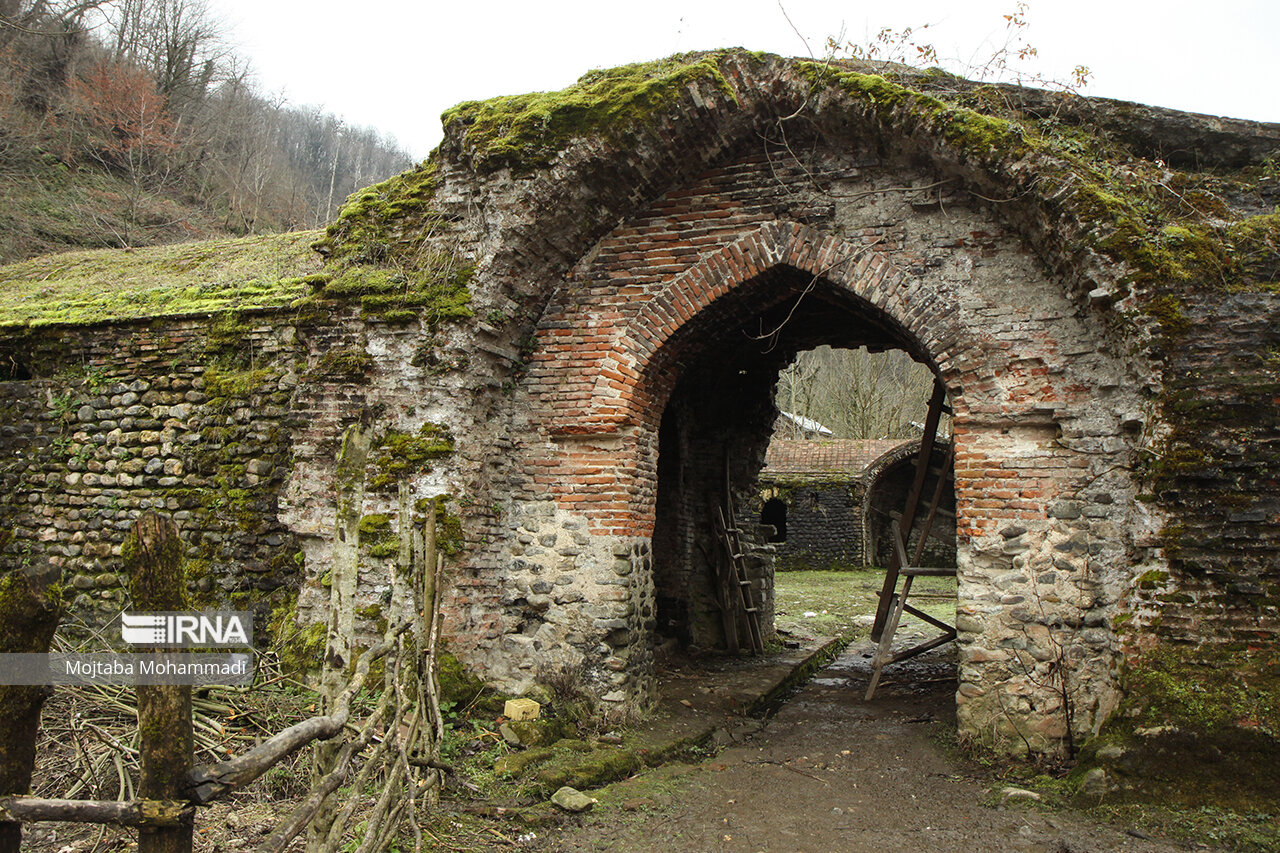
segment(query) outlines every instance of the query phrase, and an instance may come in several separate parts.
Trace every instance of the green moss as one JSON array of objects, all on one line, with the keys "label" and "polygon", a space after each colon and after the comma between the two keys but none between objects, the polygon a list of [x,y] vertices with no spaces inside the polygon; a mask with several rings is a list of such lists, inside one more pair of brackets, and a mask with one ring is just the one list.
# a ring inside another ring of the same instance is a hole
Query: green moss
[{"label": "green moss", "polygon": [[366,376],[372,369],[374,365],[373,359],[363,345],[354,345],[349,347],[332,350],[325,353],[318,363],[318,371],[322,373],[339,376],[354,377]]},{"label": "green moss", "polygon": [[62,590],[60,586],[50,588],[40,593],[22,571],[10,571],[0,576],[0,652],[13,653],[47,651],[61,608],[60,595]]},{"label": "green moss", "polygon": [[359,520],[358,525],[362,538],[379,539],[385,537],[390,532],[390,517],[385,514],[370,514],[364,516]]},{"label": "green moss", "polygon": [[590,72],[564,90],[496,98],[481,102],[465,102],[450,109],[441,116],[446,132],[459,139],[475,166],[482,171],[508,167],[521,173],[550,164],[572,138],[605,137],[615,142],[688,94],[689,86],[702,81],[712,81],[717,89],[736,102],[736,97],[719,66],[724,52],[680,55],[661,60]]},{"label": "green moss", "polygon": [[505,724],[518,736],[521,745],[525,747],[542,747],[573,736],[577,733],[576,727],[568,720],[544,716],[534,720],[509,721]]},{"label": "green moss", "polygon": [[475,267],[451,248],[453,242],[446,239],[453,225],[432,207],[437,180],[437,163],[431,159],[416,168],[353,194],[314,248],[328,260],[325,278],[312,280],[312,296],[297,303],[302,310],[331,302],[355,302],[366,319],[395,324],[419,320],[429,327],[472,316],[468,286]]},{"label": "green moss", "polygon": [[396,556],[399,552],[401,544],[399,537],[391,537],[368,547],[368,552],[369,556],[379,559]]},{"label": "green moss", "polygon": [[296,602],[296,592],[291,598],[272,610],[268,625],[272,646],[279,660],[282,672],[292,677],[301,678],[317,670],[324,655],[328,637],[326,626],[320,622],[302,626],[297,625]]},{"label": "green moss", "polygon": [[534,775],[534,780],[545,792],[550,793],[565,785],[581,790],[589,790],[631,775],[643,768],[644,763],[634,750],[618,748],[599,748],[584,754],[569,753],[538,770]]},{"label": "green moss", "polygon": [[416,435],[397,431],[388,431],[376,446],[373,464],[376,473],[369,480],[370,488],[383,489],[391,487],[408,477],[431,470],[430,462],[451,455],[454,449],[454,439],[446,426],[426,422]]},{"label": "green moss", "polygon": [[1168,572],[1154,569],[1145,573],[1137,579],[1138,586],[1142,589],[1153,589],[1162,585],[1168,580],[1169,576]]},{"label": "green moss", "polygon": [[[313,243],[313,248],[337,265],[380,264],[397,257],[407,257],[419,250],[423,236],[439,229],[442,219],[433,206],[438,167],[433,159],[417,167],[352,194],[322,237]],[[328,286],[330,281],[310,281],[315,286]]]},{"label": "green moss", "polygon": [[1119,711],[1107,722],[1099,736],[1084,746],[1074,776],[1079,777],[1093,767],[1102,765],[1124,788],[1109,795],[1110,799],[1138,798],[1195,807],[1229,807],[1249,811],[1273,806],[1280,795],[1280,655],[1274,650],[1239,645],[1201,648],[1167,646],[1142,653],[1129,661],[1121,677],[1126,696]]},{"label": "green moss", "polygon": [[462,551],[464,543],[460,517],[448,511],[447,507],[449,499],[446,495],[428,502],[433,504],[436,520],[436,531],[437,547],[440,552],[446,556],[455,556]]},{"label": "green moss", "polygon": [[495,763],[495,771],[499,777],[516,778],[522,775],[527,771],[551,760],[557,755],[556,751],[550,747],[536,747],[519,752],[512,753],[502,757]]},{"label": "green moss", "polygon": [[219,313],[224,311],[284,307],[305,294],[308,288],[298,276],[319,270],[320,260],[310,249],[317,232],[292,233],[127,250],[77,251],[45,256],[0,267],[0,325],[85,324],[150,317]]},{"label": "green moss", "polygon": [[309,298],[295,303],[302,309],[327,302],[353,302],[359,305],[363,318],[392,324],[418,320],[431,329],[443,322],[471,317],[469,282],[474,275],[475,267],[450,251],[429,249],[422,236],[430,228],[419,222],[408,221],[399,224],[413,237],[408,246],[395,246],[369,243],[368,229],[331,227],[328,242],[332,277],[323,287],[317,288]]},{"label": "green moss", "polygon": [[466,707],[475,702],[486,689],[483,681],[468,671],[456,657],[442,650],[437,657],[437,679],[441,704],[451,707]]},{"label": "green moss", "polygon": [[203,375],[204,392],[210,398],[209,405],[216,408],[237,400],[243,400],[252,394],[261,391],[274,376],[273,371],[268,369],[248,370],[238,370],[215,367],[209,367]]},{"label": "green moss", "polygon": [[373,604],[366,607],[355,609],[355,615],[361,618],[372,621],[376,621],[380,619],[382,615],[382,606],[379,604]]},{"label": "green moss", "polygon": [[939,98],[893,82],[880,75],[836,70],[826,64],[813,62],[800,62],[797,68],[817,86],[835,85],[864,104],[885,124],[919,124],[939,135],[955,149],[967,155],[986,158],[996,155],[1014,159],[1030,151],[1021,127],[1013,122],[944,101]]},{"label": "green moss", "polygon": [[1276,741],[1275,747],[1280,748],[1280,653],[1274,649],[1186,648],[1165,647],[1145,653],[1129,665],[1123,680],[1130,696],[1131,714],[1143,725],[1173,726],[1181,730],[1208,736],[1236,729],[1255,731]]},{"label": "green moss", "polygon": [[[190,606],[184,569],[183,544],[171,522],[166,519],[160,523],[170,529],[170,535],[163,536],[145,548],[135,529],[131,528],[121,547],[122,566],[129,578],[130,592],[135,607],[142,610],[169,611],[187,610]],[[147,519],[149,515],[144,515],[139,523]]]},{"label": "green moss", "polygon": [[1182,302],[1173,296],[1165,294],[1158,296],[1146,303],[1145,309],[1147,313],[1158,321],[1166,334],[1173,335],[1180,335],[1189,330],[1190,325],[1185,315]]}]

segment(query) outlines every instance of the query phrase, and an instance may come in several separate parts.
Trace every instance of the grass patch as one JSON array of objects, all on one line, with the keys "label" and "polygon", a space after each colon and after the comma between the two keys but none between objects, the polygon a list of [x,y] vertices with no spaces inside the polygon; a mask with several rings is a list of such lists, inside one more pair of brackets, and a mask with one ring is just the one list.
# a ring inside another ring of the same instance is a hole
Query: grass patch
[{"label": "grass patch", "polygon": [[[874,616],[884,578],[883,570],[871,568],[851,571],[793,571],[775,574],[775,622],[778,629],[795,633],[831,636],[852,631],[858,626],[858,617]],[[944,622],[955,618],[956,578],[916,578],[909,602]],[[909,626],[918,620],[904,613],[903,624]]]},{"label": "grass patch", "polygon": [[291,233],[126,250],[89,250],[42,256],[0,268],[0,324],[34,326],[54,324],[80,324],[286,306],[310,290],[301,277],[320,270],[320,259],[310,247],[319,232]]},{"label": "grass patch", "polygon": [[1120,825],[1132,825],[1153,835],[1166,836],[1192,844],[1202,844],[1247,853],[1275,853],[1280,850],[1280,815],[1277,810],[1242,812],[1213,807],[1185,808],[1155,804],[1102,805],[1090,810],[1104,819]]}]

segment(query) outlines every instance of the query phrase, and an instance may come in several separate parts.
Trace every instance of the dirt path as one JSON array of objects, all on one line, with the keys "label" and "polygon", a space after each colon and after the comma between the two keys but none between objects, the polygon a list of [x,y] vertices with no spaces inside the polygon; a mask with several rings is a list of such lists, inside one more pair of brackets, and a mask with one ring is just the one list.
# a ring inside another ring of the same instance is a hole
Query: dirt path
[{"label": "dirt path", "polygon": [[813,851],[819,853],[834,851],[1023,851],[1044,853],[1161,852],[1187,848],[1132,836],[1119,829],[1093,824],[1078,814],[1031,811],[1016,803],[992,808],[989,782],[964,774],[933,739],[954,719],[954,665],[939,651],[886,674],[887,684],[870,703],[862,701],[869,670],[866,644],[855,644],[763,725],[744,724],[727,747],[703,764],[670,766],[615,786],[597,808],[579,821],[540,835],[530,848],[542,851]]}]

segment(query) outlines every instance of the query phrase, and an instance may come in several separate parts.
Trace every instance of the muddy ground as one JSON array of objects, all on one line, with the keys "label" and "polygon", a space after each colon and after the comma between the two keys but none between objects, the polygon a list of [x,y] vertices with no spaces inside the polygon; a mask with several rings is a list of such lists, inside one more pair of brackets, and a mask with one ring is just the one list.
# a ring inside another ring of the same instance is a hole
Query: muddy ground
[{"label": "muddy ground", "polygon": [[667,766],[609,788],[593,811],[526,841],[526,849],[545,851],[784,851],[824,853],[831,851],[1027,851],[1033,853],[1101,853],[1105,851],[1172,851],[1192,848],[1091,821],[1079,813],[1030,809],[1019,792],[1001,804],[1002,792],[988,772],[964,765],[944,743],[954,727],[954,651],[944,649],[886,670],[885,683],[870,702],[862,699],[870,673],[869,642],[854,644],[760,725],[745,720],[722,750],[704,763]]}]

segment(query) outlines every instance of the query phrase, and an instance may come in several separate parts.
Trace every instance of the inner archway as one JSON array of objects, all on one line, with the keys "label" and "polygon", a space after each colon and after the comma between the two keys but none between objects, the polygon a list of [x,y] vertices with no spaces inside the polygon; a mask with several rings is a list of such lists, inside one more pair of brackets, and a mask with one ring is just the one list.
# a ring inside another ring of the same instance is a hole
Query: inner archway
[{"label": "inner archway", "polygon": [[825,344],[872,351],[903,350],[924,362],[928,357],[923,345],[888,313],[825,277],[780,264],[755,275],[690,319],[661,349],[648,375],[670,386],[659,427],[653,547],[653,577],[660,642],[673,638],[697,651],[749,648],[745,625],[726,620],[725,545],[718,533],[717,514],[733,512],[743,550],[743,562],[765,633],[772,634],[774,614],[774,565],[768,544],[785,524],[786,508],[780,501],[771,506],[771,522],[758,511],[758,479],[779,413],[775,396],[780,372],[793,362],[797,353]]}]

